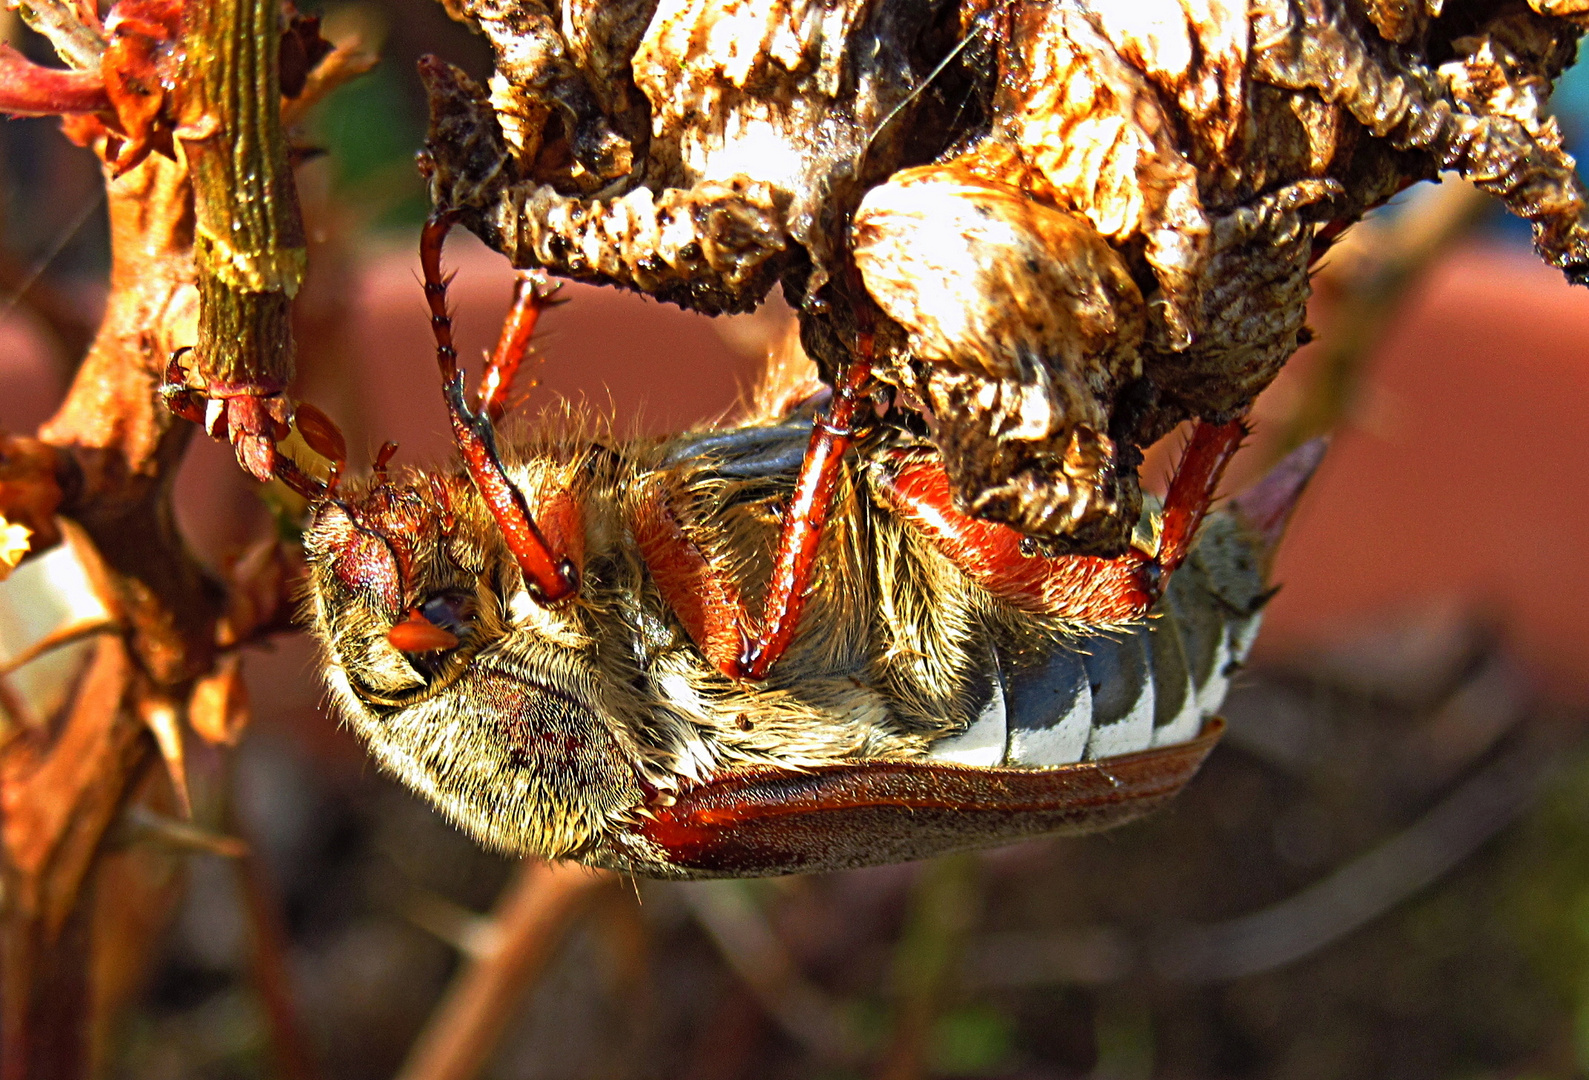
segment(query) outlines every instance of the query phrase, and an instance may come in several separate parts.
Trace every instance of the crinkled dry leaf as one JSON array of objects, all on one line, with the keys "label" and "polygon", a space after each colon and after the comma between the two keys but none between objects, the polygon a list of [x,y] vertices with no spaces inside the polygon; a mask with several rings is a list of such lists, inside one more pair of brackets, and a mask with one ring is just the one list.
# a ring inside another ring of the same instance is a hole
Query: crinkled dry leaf
[{"label": "crinkled dry leaf", "polygon": [[854,338],[857,265],[868,301],[882,308],[880,372],[924,418],[969,511],[1095,552],[1120,550],[1138,513],[1138,451],[1187,417],[1222,418],[1245,408],[1298,346],[1311,262],[1341,228],[1410,183],[1453,169],[1532,222],[1540,253],[1576,281],[1589,272],[1584,190],[1544,105],[1588,18],[1573,0],[1453,5],[1356,0],[1039,0],[1010,4],[908,0],[569,0],[462,0],[448,9],[491,39],[497,63],[488,91],[437,59],[422,63],[433,105],[429,152],[433,198],[519,266],[623,286],[710,313],[751,310],[779,281],[801,316],[804,344],[830,377]]},{"label": "crinkled dry leaf", "polygon": [[8,521],[4,517],[0,517],[0,581],[6,580],[30,550],[32,530],[23,525]]}]

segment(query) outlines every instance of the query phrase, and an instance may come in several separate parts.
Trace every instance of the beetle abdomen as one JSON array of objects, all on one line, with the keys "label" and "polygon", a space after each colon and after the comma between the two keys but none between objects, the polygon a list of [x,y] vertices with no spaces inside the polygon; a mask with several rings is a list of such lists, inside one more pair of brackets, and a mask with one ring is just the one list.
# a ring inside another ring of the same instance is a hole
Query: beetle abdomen
[{"label": "beetle abdomen", "polygon": [[994,652],[976,721],[964,732],[936,743],[931,752],[933,759],[967,765],[1044,767],[1098,760],[1193,740],[1224,701],[1231,675],[1247,656],[1261,620],[1262,582],[1253,560],[1228,558],[1243,542],[1211,521],[1211,534],[1172,579],[1167,593],[1147,619],[1122,629],[1089,632],[1042,656],[1012,656]]}]

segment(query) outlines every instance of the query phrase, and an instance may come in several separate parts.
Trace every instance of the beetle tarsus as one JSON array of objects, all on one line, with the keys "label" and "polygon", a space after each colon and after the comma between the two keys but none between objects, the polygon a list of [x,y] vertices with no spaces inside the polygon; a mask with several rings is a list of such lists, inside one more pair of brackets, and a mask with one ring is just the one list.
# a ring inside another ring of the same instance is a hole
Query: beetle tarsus
[{"label": "beetle tarsus", "polygon": [[543,271],[520,271],[516,277],[512,307],[500,333],[497,345],[488,359],[482,378],[476,408],[494,422],[501,419],[509,408],[509,397],[517,374],[530,351],[530,346],[541,312],[567,301],[555,297],[558,286],[549,285]]}]

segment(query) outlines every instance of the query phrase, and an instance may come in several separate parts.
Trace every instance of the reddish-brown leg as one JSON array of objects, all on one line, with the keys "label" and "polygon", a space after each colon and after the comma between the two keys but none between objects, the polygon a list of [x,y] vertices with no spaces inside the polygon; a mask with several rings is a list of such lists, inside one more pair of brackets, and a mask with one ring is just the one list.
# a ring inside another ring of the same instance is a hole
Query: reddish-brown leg
[{"label": "reddish-brown leg", "polygon": [[653,500],[636,530],[643,557],[665,599],[712,664],[732,678],[762,680],[787,649],[799,625],[843,458],[854,437],[863,395],[871,373],[872,339],[869,327],[863,327],[857,340],[856,359],[842,371],[827,415],[817,417],[789,505],[785,511],[761,620],[753,620],[744,608],[737,584],[710,563],[686,534],[662,498]]},{"label": "reddish-brown leg", "polygon": [[420,255],[444,392],[456,441],[474,485],[496,521],[506,544],[523,572],[526,586],[542,603],[552,603],[572,597],[578,589],[578,570],[562,552],[554,553],[524,503],[523,496],[508,478],[495,448],[494,428],[487,411],[473,412],[466,404],[463,375],[458,367],[451,320],[446,308],[447,281],[440,267],[443,243],[457,215],[439,211],[428,220],[422,232]]},{"label": "reddish-brown leg", "polygon": [[684,530],[661,493],[657,491],[636,522],[635,535],[643,559],[666,604],[713,666],[734,679],[740,676],[740,656],[746,641],[741,629],[748,621],[737,582],[711,563]]},{"label": "reddish-brown leg", "polygon": [[497,344],[485,367],[476,407],[495,423],[508,409],[508,399],[516,376],[529,352],[530,344],[541,313],[564,302],[554,298],[555,287],[549,286],[544,275],[537,271],[520,271],[516,277],[512,307],[504,324]]},{"label": "reddish-brown leg", "polygon": [[[273,446],[270,475],[313,503],[334,492],[339,476],[346,463],[345,441],[339,429],[324,413],[310,405],[298,405],[295,420],[307,444],[331,462],[330,480],[324,483],[306,473],[289,457]],[[212,399],[186,383],[186,373],[181,367],[181,350],[170,358],[160,392],[169,411],[198,425],[215,438],[224,435],[225,416],[223,412],[211,412]]]},{"label": "reddish-brown leg", "polygon": [[853,441],[858,413],[871,372],[872,336],[869,328],[862,329],[857,344],[857,358],[841,373],[827,417],[818,415],[782,526],[777,552],[759,627],[748,626],[737,664],[737,676],[762,680],[788,647],[799,624],[844,455]]},{"label": "reddish-brown leg", "polygon": [[938,458],[899,454],[880,491],[894,510],[931,538],[940,550],[987,590],[1021,609],[1094,624],[1117,623],[1145,615],[1162,593],[1167,577],[1186,559],[1225,468],[1246,433],[1241,421],[1221,425],[1197,424],[1165,499],[1157,555],[1149,555],[1136,549],[1117,559],[1076,556],[1048,557],[1024,553],[1022,534],[1004,525],[971,519],[954,508],[948,478]]}]

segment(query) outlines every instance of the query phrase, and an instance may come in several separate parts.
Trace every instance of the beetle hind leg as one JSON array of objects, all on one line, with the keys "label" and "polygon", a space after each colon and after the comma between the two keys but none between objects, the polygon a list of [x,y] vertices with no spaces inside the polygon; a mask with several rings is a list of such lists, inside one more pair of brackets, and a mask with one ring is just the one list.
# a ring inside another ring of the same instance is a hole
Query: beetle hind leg
[{"label": "beetle hind leg", "polygon": [[1169,575],[1187,558],[1225,468],[1247,431],[1238,419],[1218,426],[1199,421],[1178,467],[1163,508],[1156,552],[1150,553],[1134,548],[1119,558],[1106,559],[1089,556],[1048,557],[1026,552],[1023,534],[1005,525],[971,518],[955,508],[947,474],[938,458],[900,453],[891,457],[879,471],[878,493],[897,514],[928,536],[942,552],[982,587],[1020,609],[1093,625],[1114,625],[1144,616],[1163,593]]}]

